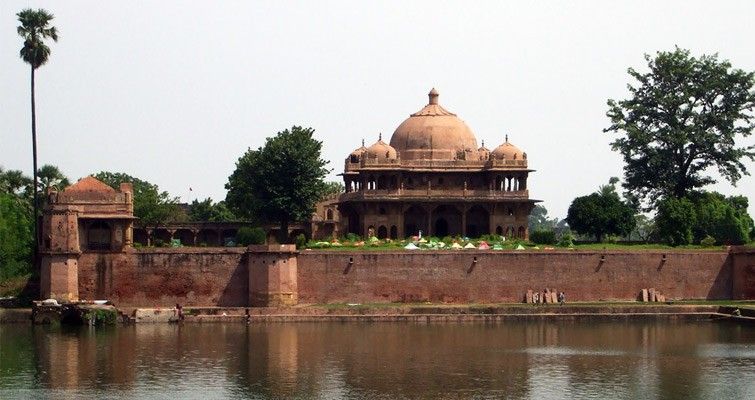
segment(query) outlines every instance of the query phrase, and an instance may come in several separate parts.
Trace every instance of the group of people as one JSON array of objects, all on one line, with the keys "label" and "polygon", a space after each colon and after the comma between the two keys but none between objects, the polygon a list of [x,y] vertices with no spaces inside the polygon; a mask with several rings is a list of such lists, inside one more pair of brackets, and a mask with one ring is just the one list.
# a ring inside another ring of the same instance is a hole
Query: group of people
[{"label": "group of people", "polygon": [[[541,301],[541,299],[545,299],[546,297],[550,292],[546,290],[545,289],[542,293],[542,294],[538,292],[533,293],[533,303],[538,304],[543,304],[547,302],[545,301]],[[563,291],[559,291],[557,295],[557,300],[560,305],[563,305],[565,302],[565,294]]]}]

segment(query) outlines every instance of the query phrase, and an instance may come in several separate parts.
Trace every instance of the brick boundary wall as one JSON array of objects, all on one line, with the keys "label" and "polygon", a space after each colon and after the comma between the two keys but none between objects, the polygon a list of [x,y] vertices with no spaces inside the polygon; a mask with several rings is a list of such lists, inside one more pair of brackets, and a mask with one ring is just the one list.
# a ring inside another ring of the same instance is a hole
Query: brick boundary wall
[{"label": "brick boundary wall", "polygon": [[542,291],[546,288],[565,292],[569,301],[634,300],[642,288],[654,288],[670,299],[730,299],[732,294],[732,270],[729,252],[587,252],[583,251],[519,252],[369,252],[349,253],[333,252],[305,252],[299,256],[299,300],[306,303],[349,302],[413,302],[486,303],[522,301],[527,290]]},{"label": "brick boundary wall", "polygon": [[[728,251],[642,251],[628,252],[606,251],[493,252],[489,251],[373,251],[302,251],[297,255],[298,271],[296,275],[299,303],[439,302],[460,303],[520,302],[528,289],[541,291],[546,288],[565,292],[569,301],[634,300],[642,288],[654,288],[669,299],[755,299],[755,249]],[[189,306],[245,307],[249,305],[249,254],[245,248],[152,248],[134,249],[121,253],[84,253],[78,258],[79,274],[78,278],[79,296],[82,300],[110,299],[119,307],[173,306],[177,303]]]}]

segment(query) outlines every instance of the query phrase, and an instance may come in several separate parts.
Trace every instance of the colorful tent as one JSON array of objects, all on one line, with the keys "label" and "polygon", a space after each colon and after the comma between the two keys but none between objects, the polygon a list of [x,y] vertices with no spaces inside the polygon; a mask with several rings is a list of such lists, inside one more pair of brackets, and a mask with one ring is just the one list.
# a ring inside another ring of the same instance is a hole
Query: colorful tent
[{"label": "colorful tent", "polygon": [[412,243],[408,243],[404,248],[404,249],[411,250],[416,250],[420,248],[418,247]]},{"label": "colorful tent", "polygon": [[499,244],[495,244],[492,249],[495,250],[503,250],[503,246]]},{"label": "colorful tent", "polygon": [[457,243],[453,243],[451,246],[452,249],[460,249],[464,248],[459,244]]},{"label": "colorful tent", "polygon": [[483,250],[489,250],[490,248],[490,246],[485,241],[481,241],[478,247],[478,249]]},{"label": "colorful tent", "polygon": [[524,247],[520,244],[514,249],[519,250],[525,250],[525,247]]},{"label": "colorful tent", "polygon": [[476,246],[470,242],[471,243],[467,243],[463,248],[466,249],[476,249]]}]

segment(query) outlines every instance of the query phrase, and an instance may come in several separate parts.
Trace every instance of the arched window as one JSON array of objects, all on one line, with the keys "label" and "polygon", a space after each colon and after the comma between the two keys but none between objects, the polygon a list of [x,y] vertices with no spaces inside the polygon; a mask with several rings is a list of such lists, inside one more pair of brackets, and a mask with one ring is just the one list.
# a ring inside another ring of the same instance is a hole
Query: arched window
[{"label": "arched window", "polygon": [[378,228],[377,235],[378,239],[384,239],[388,237],[388,231],[386,227],[387,226],[382,225]]},{"label": "arched window", "polygon": [[327,209],[326,214],[326,219],[329,220],[333,220],[333,210],[331,209]]},{"label": "arched window", "polygon": [[392,239],[396,239],[398,238],[397,231],[397,227],[394,225],[392,225],[390,229],[390,238]]}]

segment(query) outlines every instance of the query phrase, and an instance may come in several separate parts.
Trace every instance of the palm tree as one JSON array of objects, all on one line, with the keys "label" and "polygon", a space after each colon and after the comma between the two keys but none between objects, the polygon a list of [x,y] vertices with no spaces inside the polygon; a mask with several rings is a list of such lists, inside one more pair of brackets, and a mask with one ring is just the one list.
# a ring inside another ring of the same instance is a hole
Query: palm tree
[{"label": "palm tree", "polygon": [[67,187],[70,183],[68,179],[56,166],[47,164],[39,169],[37,173],[41,189],[45,191],[50,188],[60,191]]},{"label": "palm tree", "polygon": [[34,258],[33,262],[36,269],[38,245],[37,218],[38,220],[38,186],[37,163],[36,128],[35,99],[35,70],[49,60],[50,50],[43,40],[49,38],[57,42],[58,36],[56,28],[49,25],[54,16],[43,9],[34,10],[30,9],[25,9],[17,14],[18,19],[21,24],[17,29],[17,33],[24,39],[24,44],[20,52],[20,57],[31,66],[31,106],[32,128],[33,162],[33,185],[34,191],[33,202],[34,206],[33,215],[34,249]]}]

